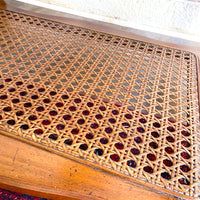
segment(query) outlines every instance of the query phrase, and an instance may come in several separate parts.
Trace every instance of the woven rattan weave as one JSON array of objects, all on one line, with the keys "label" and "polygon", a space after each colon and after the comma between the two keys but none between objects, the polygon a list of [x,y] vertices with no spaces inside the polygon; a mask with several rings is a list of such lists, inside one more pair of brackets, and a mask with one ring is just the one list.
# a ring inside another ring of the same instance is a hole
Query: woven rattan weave
[{"label": "woven rattan weave", "polygon": [[192,197],[198,197],[198,132],[197,127],[199,118],[197,86],[197,60],[194,54],[184,51],[111,35],[55,22],[9,11],[0,10],[0,44],[1,48],[0,57],[0,124],[1,132],[33,142],[46,148],[85,160],[90,161],[100,167],[112,171],[137,179],[143,180],[181,194]]}]

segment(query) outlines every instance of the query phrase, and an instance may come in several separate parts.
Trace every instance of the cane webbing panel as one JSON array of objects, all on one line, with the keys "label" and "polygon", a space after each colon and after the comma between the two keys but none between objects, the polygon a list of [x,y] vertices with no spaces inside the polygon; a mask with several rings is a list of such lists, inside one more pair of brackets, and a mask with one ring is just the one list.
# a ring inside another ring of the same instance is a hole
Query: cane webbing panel
[{"label": "cane webbing panel", "polygon": [[197,197],[199,193],[198,188],[198,155],[197,126],[199,122],[197,86],[197,61],[195,55],[189,52],[111,35],[55,22],[8,11],[0,10],[0,44],[1,48],[0,57],[0,123],[1,133],[5,132],[45,146],[50,150],[55,150],[87,160],[107,169],[138,179],[154,184],[191,197]]}]

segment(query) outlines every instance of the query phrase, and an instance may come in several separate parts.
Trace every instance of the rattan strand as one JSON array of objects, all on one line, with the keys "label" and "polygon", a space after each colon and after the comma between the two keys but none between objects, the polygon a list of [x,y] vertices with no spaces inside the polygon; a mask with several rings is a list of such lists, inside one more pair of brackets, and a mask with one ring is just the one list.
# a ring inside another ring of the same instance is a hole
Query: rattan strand
[{"label": "rattan strand", "polygon": [[35,142],[60,152],[83,158],[106,168],[114,170],[122,174],[154,184],[191,197],[197,197],[199,193],[198,186],[199,182],[198,175],[198,144],[197,137],[198,133],[197,126],[199,121],[197,86],[197,61],[194,54],[184,51],[111,35],[25,15],[9,11],[0,10],[0,44],[1,48],[0,57],[0,126],[1,130]]}]

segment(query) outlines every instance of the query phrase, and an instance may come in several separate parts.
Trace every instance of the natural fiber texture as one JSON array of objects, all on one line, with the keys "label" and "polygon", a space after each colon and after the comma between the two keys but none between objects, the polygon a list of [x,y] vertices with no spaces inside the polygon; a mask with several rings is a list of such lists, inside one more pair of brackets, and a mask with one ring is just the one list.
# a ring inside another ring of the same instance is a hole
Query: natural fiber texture
[{"label": "natural fiber texture", "polygon": [[198,143],[197,139],[199,119],[197,89],[197,61],[195,55],[189,52],[174,49],[97,32],[12,12],[1,10],[0,15],[1,42],[0,65],[0,126],[2,131],[30,140],[52,149],[74,156],[83,158],[106,168],[111,169],[134,178],[150,182],[176,192],[192,197],[198,197]]}]

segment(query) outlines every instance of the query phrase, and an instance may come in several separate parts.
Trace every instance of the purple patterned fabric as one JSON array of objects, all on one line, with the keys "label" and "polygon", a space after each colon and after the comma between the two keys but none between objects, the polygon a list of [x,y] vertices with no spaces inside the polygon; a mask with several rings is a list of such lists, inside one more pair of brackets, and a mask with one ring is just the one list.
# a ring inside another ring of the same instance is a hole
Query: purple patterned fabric
[{"label": "purple patterned fabric", "polygon": [[18,193],[2,189],[0,189],[0,200],[48,200],[48,199],[37,197],[32,196],[25,194]]}]

